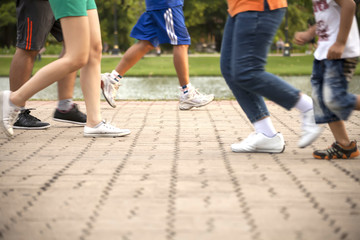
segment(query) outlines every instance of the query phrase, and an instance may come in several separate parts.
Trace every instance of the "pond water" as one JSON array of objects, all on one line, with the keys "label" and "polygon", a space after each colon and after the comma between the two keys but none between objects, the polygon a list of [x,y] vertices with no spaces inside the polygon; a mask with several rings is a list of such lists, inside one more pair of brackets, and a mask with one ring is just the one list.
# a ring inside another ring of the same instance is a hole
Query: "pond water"
[{"label": "pond water", "polygon": [[[118,99],[127,100],[165,100],[178,99],[179,90],[177,89],[178,81],[176,77],[125,77],[120,84],[122,84],[117,94]],[[191,83],[203,93],[213,93],[217,99],[229,99],[234,97],[222,77],[191,77],[190,79]],[[294,86],[306,93],[311,94],[310,76],[290,76],[282,78]],[[37,100],[57,100],[57,88],[56,83],[34,95],[32,99]],[[350,92],[360,94],[360,76],[354,76],[354,77],[349,86]],[[83,99],[83,97],[80,86],[79,80],[77,80],[74,92],[74,99]],[[9,81],[7,77],[0,77],[0,91],[9,89]]]}]

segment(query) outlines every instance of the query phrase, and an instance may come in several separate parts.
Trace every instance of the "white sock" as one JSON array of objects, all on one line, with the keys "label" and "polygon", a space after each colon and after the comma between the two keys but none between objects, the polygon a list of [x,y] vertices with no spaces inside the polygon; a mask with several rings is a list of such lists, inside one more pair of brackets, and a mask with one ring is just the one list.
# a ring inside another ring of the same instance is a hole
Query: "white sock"
[{"label": "white sock", "polygon": [[267,117],[265,118],[253,123],[254,128],[257,133],[261,133],[268,137],[272,138],[273,137],[277,134],[277,132],[274,127],[270,117]]},{"label": "white sock", "polygon": [[192,86],[191,83],[186,84],[188,85],[181,86],[181,90],[184,94],[188,93],[189,89],[191,89]]},{"label": "white sock", "polygon": [[12,103],[12,102],[9,98],[9,105],[14,108],[18,110],[22,110],[26,108],[24,107],[20,107]]},{"label": "white sock", "polygon": [[313,109],[313,102],[312,98],[305,94],[301,94],[299,99],[295,106],[294,107],[299,110],[299,111],[303,113],[308,111],[312,109]]},{"label": "white sock", "polygon": [[116,80],[118,81],[123,77],[115,70],[113,70],[110,74],[111,77]]}]

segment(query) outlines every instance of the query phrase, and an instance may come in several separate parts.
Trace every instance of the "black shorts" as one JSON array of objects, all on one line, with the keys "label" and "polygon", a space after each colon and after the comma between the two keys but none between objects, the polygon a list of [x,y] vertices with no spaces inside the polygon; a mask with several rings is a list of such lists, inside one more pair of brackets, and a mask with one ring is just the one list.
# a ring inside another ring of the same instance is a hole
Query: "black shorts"
[{"label": "black shorts", "polygon": [[17,25],[17,42],[16,46],[22,49],[39,51],[44,45],[47,37],[50,32],[59,42],[63,41],[63,37],[60,22],[55,20],[53,13],[50,6],[49,2],[45,0],[17,0],[16,3]]}]

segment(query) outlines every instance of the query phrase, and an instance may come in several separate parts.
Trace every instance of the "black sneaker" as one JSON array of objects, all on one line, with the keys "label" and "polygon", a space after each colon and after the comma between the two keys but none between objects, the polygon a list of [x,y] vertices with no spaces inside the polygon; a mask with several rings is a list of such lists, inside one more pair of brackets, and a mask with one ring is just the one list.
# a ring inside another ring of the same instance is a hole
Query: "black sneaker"
[{"label": "black sneaker", "polygon": [[45,129],[50,127],[50,124],[46,122],[42,122],[42,121],[35,117],[30,114],[30,110],[33,110],[31,109],[23,109],[19,114],[17,119],[13,126],[14,129],[23,129],[32,130]]},{"label": "black sneaker", "polygon": [[336,142],[332,144],[332,146],[324,150],[316,150],[313,154],[314,158],[321,159],[328,159],[326,160],[335,159],[348,159],[356,157],[360,155],[360,153],[357,146],[357,142],[354,140],[353,142],[352,140],[350,146],[346,148],[346,149]]},{"label": "black sneaker", "polygon": [[69,123],[73,124],[84,125],[86,124],[86,114],[82,113],[79,109],[77,104],[74,103],[71,109],[67,111],[58,110],[58,109],[55,110],[53,120],[61,122]]}]

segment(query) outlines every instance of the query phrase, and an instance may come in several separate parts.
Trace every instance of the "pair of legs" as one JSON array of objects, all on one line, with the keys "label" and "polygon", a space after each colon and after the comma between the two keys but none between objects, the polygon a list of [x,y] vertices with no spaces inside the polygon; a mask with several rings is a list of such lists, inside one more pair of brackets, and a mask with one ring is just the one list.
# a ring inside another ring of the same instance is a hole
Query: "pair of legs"
[{"label": "pair of legs", "polygon": [[[180,96],[180,104],[179,108],[182,110],[188,110],[194,107],[201,107],[206,105],[211,102],[214,98],[213,94],[208,95],[202,94],[197,91],[190,86],[188,58],[188,45],[173,45],[173,62],[178,78],[180,87],[181,86],[184,93],[190,92],[191,94],[184,94]],[[119,76],[124,76],[128,70],[132,68],[138,61],[142,59],[145,54],[154,49],[153,44],[147,40],[140,40],[127,50],[118,64],[111,74],[107,73],[102,75],[102,86],[104,97],[111,106],[116,107],[115,101],[116,92],[119,87]]]},{"label": "pair of legs", "polygon": [[347,133],[344,120],[347,120],[353,110],[360,110],[360,96],[348,93],[348,78],[352,78],[352,75],[344,74],[354,72],[357,61],[356,57],[351,59],[326,60],[319,61],[314,59],[313,72],[311,80],[313,92],[312,93],[314,101],[315,117],[316,122],[321,123],[328,123],[331,130],[337,143],[345,147],[349,146],[351,143]]},{"label": "pair of legs", "polygon": [[[130,47],[125,53],[123,57],[118,64],[115,69],[119,74],[119,75],[124,76],[128,70],[132,68],[145,54],[154,49],[154,47],[150,41],[144,40],[140,40]],[[180,86],[183,86],[189,84],[189,78],[188,55],[188,45],[173,45],[173,58],[174,66],[176,70],[179,81]]]},{"label": "pair of legs", "polygon": [[246,12],[240,13],[233,17],[228,17],[225,28],[223,38],[221,56],[221,71],[228,85],[249,119],[253,123],[270,115],[267,108],[263,97],[273,101],[278,104],[287,109],[294,107],[300,97],[300,91],[289,84],[277,76],[265,71],[268,50],[277,29],[281,22],[286,9],[278,9],[273,11],[255,12]]},{"label": "pair of legs", "polygon": [[97,10],[87,10],[88,16],[76,17],[67,17],[61,19],[61,24],[63,29],[64,41],[67,50],[63,57],[49,64],[41,69],[28,81],[10,95],[10,101],[17,106],[21,107],[25,106],[26,101],[39,91],[55,82],[59,82],[65,80],[75,72],[81,68],[80,76],[80,80],[87,110],[87,126],[92,127],[101,122],[100,107],[100,91],[99,87],[100,83],[101,40],[99,20],[97,14]]},{"label": "pair of legs", "polygon": [[[250,140],[248,139],[239,145],[232,146],[233,151],[245,152],[254,151],[279,152],[283,150],[284,144],[282,137],[275,130],[269,117],[270,115],[264,100],[264,97],[289,110],[295,107],[303,113],[303,131],[302,136],[299,142],[299,147],[305,147],[315,140],[320,133],[320,128],[317,127],[314,122],[312,101],[310,97],[304,94],[277,76],[265,71],[268,51],[274,36],[282,20],[286,10],[285,8],[270,11],[265,0],[265,11],[258,12],[254,11],[241,12],[233,17],[229,16],[226,23],[223,36],[220,64],[222,73],[231,90],[250,121],[254,126],[257,134],[249,136]],[[269,142],[268,146],[263,149],[257,149],[257,142]],[[273,144],[269,138],[274,138],[278,138],[278,144]],[[273,149],[275,145],[278,145],[277,150]]]},{"label": "pair of legs", "polygon": [[[55,20],[49,1],[27,0],[16,0],[17,36],[16,51],[12,60],[9,77],[10,79],[10,91],[17,91],[24,83],[28,81],[31,76],[34,64],[36,60],[44,50],[45,41],[50,32],[58,42],[63,42],[63,37],[60,22]],[[86,121],[86,115],[79,111],[76,105],[72,101],[76,73],[74,72],[58,83],[58,93],[59,99],[58,106],[54,113],[54,120],[84,125]],[[30,109],[22,109],[21,113],[14,124],[14,128],[25,129],[44,129],[50,127],[49,123],[43,122],[30,114]],[[65,50],[63,49],[62,56]]]},{"label": "pair of legs", "polygon": [[132,67],[148,52],[161,43],[170,43],[173,47],[173,61],[181,88],[183,93],[180,97],[180,103],[179,108],[182,110],[188,110],[194,107],[201,107],[208,104],[213,100],[214,96],[201,94],[196,89],[191,86],[189,79],[188,48],[191,42],[190,36],[186,27],[182,6],[178,6],[155,10],[151,10],[143,13],[129,35],[139,41],[130,47],[126,52],[115,69],[110,74],[106,73],[102,75],[103,84],[102,87],[105,98],[111,106],[115,107],[115,101],[116,91],[119,86],[118,82],[125,73]]},{"label": "pair of legs", "polygon": [[[33,69],[35,58],[38,55],[39,51],[26,50],[19,48],[17,48],[15,53],[11,64],[9,76],[10,84],[10,91],[16,91],[30,79]],[[72,99],[73,95],[74,86],[76,78],[76,71],[66,76],[61,80],[57,82],[58,86],[58,100]],[[62,52],[61,56],[65,55]],[[21,69],[21,71],[18,70]]]}]

